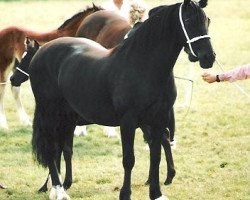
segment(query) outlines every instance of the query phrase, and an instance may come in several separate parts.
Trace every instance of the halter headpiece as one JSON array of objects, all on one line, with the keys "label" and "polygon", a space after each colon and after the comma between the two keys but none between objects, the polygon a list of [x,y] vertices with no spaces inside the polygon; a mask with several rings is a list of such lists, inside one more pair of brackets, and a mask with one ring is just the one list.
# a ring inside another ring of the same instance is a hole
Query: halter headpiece
[{"label": "halter headpiece", "polygon": [[189,37],[185,28],[182,17],[182,10],[183,2],[180,6],[179,11],[179,18],[181,25],[182,28],[185,36],[187,40],[187,42],[189,46],[189,48],[191,52],[194,57],[198,57],[197,56],[194,52],[192,48],[192,47],[191,43],[195,42],[201,39],[207,38],[211,38],[210,37],[209,35],[203,35],[195,37],[191,39]]}]

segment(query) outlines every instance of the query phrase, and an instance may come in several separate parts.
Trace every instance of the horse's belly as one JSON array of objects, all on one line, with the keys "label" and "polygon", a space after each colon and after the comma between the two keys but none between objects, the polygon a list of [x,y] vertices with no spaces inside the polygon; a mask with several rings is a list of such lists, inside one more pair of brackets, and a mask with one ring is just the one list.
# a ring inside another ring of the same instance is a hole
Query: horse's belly
[{"label": "horse's belly", "polygon": [[76,105],[72,104],[73,109],[83,118],[89,122],[96,124],[104,125],[109,126],[118,126],[119,124],[119,120],[117,115],[111,106],[103,104],[101,105],[103,106],[97,106],[89,105],[82,103],[84,104]]},{"label": "horse's belly", "polygon": [[118,126],[119,124],[119,118],[113,106],[111,99],[106,92],[100,91],[93,89],[87,88],[89,89],[84,90],[80,90],[77,92],[71,89],[72,90],[65,91],[64,89],[64,96],[67,100],[71,107],[83,118],[89,122],[92,123],[109,126]]}]

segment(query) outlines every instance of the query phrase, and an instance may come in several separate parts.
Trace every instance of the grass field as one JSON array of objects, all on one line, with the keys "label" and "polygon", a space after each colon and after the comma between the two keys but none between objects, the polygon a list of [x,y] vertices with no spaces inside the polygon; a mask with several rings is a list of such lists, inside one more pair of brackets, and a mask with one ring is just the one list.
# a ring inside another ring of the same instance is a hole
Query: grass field
[{"label": "grass field", "polygon": [[[160,169],[160,177],[162,188],[162,192],[172,200],[250,200],[250,100],[245,96],[231,83],[215,83],[210,85],[202,81],[201,76],[203,71],[198,64],[191,64],[182,52],[175,67],[175,74],[194,79],[194,85],[193,96],[190,109],[187,115],[188,105],[183,106],[185,99],[185,93],[188,83],[177,79],[179,95],[176,104],[176,129],[177,149],[173,153],[177,174],[171,186],[163,186],[166,173],[166,162],[162,160]],[[73,200],[118,200],[119,192],[123,178],[122,157],[120,140],[116,138],[109,139],[104,136],[100,126],[93,125],[88,127],[89,136],[74,139],[73,173],[74,182],[68,193]],[[0,183],[4,183],[8,188],[0,191],[0,200],[37,200],[48,199],[48,194],[36,194],[37,189],[42,185],[48,171],[37,165],[32,159],[30,142],[32,131],[31,127],[23,127],[19,122],[16,113],[16,107],[8,85],[6,89],[5,110],[10,130],[0,130]],[[250,39],[249,35],[250,29],[250,1],[242,0],[209,0],[209,4],[205,11],[211,19],[210,33],[217,58],[222,64],[225,70],[233,68],[250,62]],[[91,5],[91,1],[73,1],[28,1],[0,2],[1,17],[0,22],[0,29],[12,25],[24,26],[34,30],[47,31],[59,27],[64,21],[87,5]],[[132,200],[143,200],[148,199],[148,187],[143,186],[148,174],[149,152],[145,150],[145,144],[142,139],[142,135],[140,131],[136,134],[135,149],[136,162],[132,176]],[[33,98],[29,83],[27,81],[22,87],[22,98],[24,106],[31,117],[33,116],[34,104]],[[162,4],[177,2],[172,0],[146,0],[150,7]],[[250,93],[250,80],[237,82],[246,92]],[[213,68],[209,71],[216,73],[221,71],[215,63]],[[103,1],[99,0],[93,0],[96,4],[101,5]]]}]

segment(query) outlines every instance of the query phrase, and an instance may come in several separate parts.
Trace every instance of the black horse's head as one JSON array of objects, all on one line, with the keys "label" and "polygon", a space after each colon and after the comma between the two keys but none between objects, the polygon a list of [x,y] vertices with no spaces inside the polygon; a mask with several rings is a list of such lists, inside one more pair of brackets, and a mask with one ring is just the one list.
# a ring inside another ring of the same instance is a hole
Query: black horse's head
[{"label": "black horse's head", "polygon": [[208,35],[208,28],[210,21],[210,19],[206,17],[205,13],[202,9],[207,5],[207,0],[200,0],[199,3],[192,2],[191,0],[184,0],[184,3],[181,4],[179,11],[179,18],[183,34],[184,42],[185,40],[184,50],[189,56],[189,61],[194,62],[199,61],[202,68],[211,68],[215,60],[215,54],[213,50],[212,46],[210,42],[210,38]]},{"label": "black horse's head", "polygon": [[32,59],[35,54],[38,50],[40,46],[36,40],[32,41],[28,38],[26,38],[26,53],[25,51],[20,62],[13,74],[10,78],[11,84],[11,85],[16,87],[20,86],[23,82],[27,81],[29,77],[29,66]]}]

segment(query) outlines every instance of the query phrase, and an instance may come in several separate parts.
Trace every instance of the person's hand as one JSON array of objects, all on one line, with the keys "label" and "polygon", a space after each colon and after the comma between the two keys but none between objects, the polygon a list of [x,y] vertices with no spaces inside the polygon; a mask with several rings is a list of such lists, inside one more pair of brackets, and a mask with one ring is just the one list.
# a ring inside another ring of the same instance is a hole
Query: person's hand
[{"label": "person's hand", "polygon": [[215,75],[205,72],[202,76],[203,80],[209,83],[212,83],[216,81],[216,75]]}]

